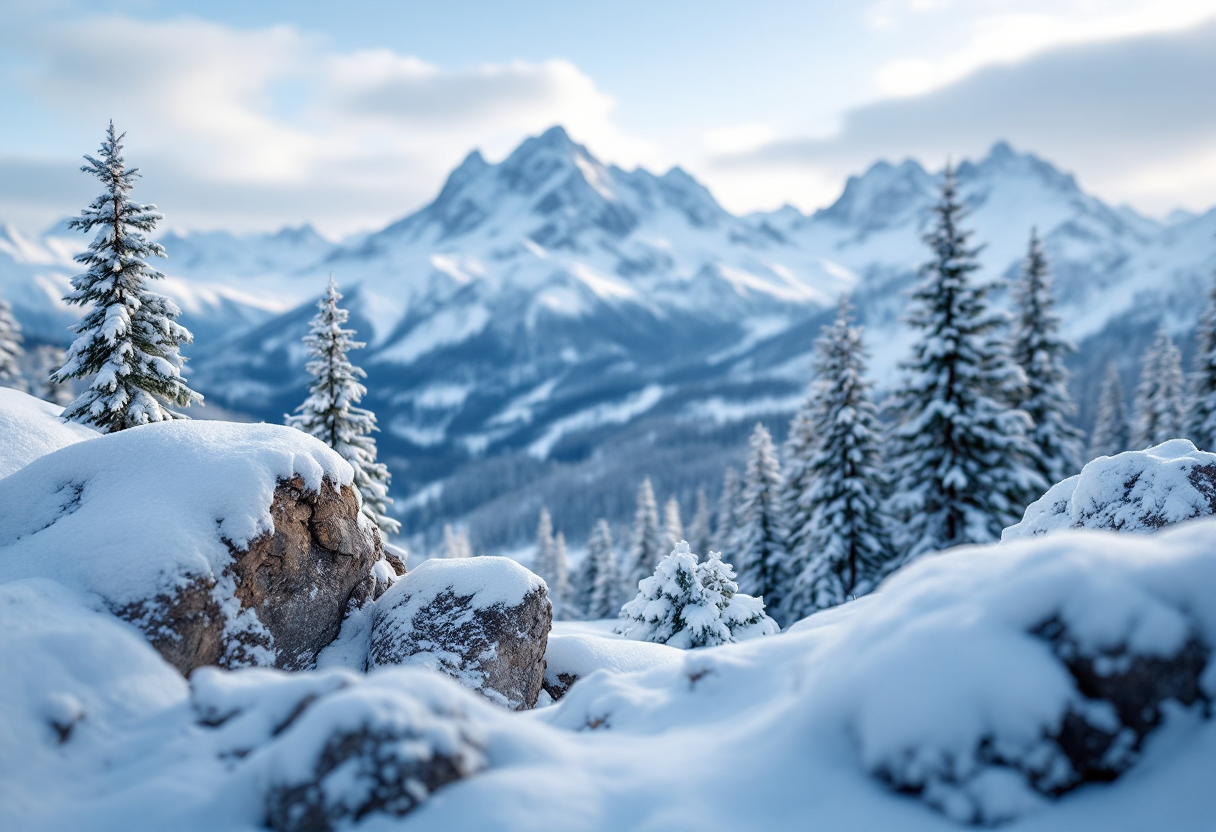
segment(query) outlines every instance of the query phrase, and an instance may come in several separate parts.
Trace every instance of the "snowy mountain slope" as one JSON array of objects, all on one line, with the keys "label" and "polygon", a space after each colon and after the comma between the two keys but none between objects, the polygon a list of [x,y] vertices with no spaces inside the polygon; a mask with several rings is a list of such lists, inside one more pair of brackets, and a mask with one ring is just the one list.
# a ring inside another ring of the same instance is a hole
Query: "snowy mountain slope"
[{"label": "snowy mountain slope", "polygon": [[[690,500],[698,484],[711,489],[750,423],[762,418],[781,433],[806,384],[812,342],[838,292],[850,291],[866,326],[880,385],[892,383],[911,336],[901,322],[907,289],[926,253],[921,241],[939,177],[912,161],[877,164],[848,182],[838,202],[808,217],[792,208],[737,218],[720,207],[706,189],[678,167],[661,175],[604,165],[555,127],[493,165],[475,151],[453,172],[434,202],[381,230],[338,245],[303,227],[266,235],[168,234],[165,291],[177,300],[198,337],[190,354],[190,379],[215,405],[274,421],[302,401],[306,381],[300,344],[316,296],[331,271],[345,292],[355,328],[370,347],[352,357],[369,371],[369,405],[381,416],[381,451],[393,468],[398,496],[410,499],[409,527],[434,532],[445,519],[470,523],[475,543],[497,547],[529,535],[541,500],[578,536],[594,511],[624,520],[638,477],[653,473],[659,488]],[[1012,277],[1033,226],[1045,241],[1069,335],[1082,343],[1074,386],[1085,423],[1101,365],[1117,356],[1131,386],[1141,345],[1161,319],[1185,337],[1216,264],[1216,213],[1178,216],[1164,224],[1103,203],[1047,162],[998,142],[983,160],[962,162],[956,171],[987,278]],[[35,337],[51,337],[76,316],[56,299],[73,270],[69,255],[83,245],[56,229],[34,241],[10,231],[0,238],[0,287]],[[576,498],[593,478],[602,495]]]}]

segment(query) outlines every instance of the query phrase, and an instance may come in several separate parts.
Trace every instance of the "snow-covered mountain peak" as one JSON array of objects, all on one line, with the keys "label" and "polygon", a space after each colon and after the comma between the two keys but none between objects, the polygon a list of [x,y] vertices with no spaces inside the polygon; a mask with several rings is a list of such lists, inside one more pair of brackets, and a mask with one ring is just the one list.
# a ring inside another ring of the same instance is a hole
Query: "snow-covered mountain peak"
[{"label": "snow-covered mountain peak", "polygon": [[852,228],[862,237],[870,233],[903,224],[929,200],[935,189],[935,179],[915,160],[909,159],[896,166],[884,161],[875,162],[862,176],[850,176],[841,195],[830,207],[815,212],[814,219]]}]

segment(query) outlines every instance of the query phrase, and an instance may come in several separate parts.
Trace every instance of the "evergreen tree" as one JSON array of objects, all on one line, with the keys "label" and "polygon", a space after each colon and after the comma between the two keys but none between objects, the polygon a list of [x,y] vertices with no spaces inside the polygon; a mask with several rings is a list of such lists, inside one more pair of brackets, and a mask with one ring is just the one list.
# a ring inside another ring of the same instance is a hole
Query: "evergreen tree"
[{"label": "evergreen tree", "polygon": [[191,333],[176,321],[182,311],[168,299],[149,290],[146,283],[164,276],[147,264],[146,257],[165,256],[163,248],[145,237],[163,217],[154,206],[135,203],[128,198],[139,170],[126,168],[121,152],[123,135],[117,135],[111,121],[97,160],[87,155],[83,171],[97,176],[104,184],[105,190],[68,227],[86,232],[100,229],[86,252],[74,258],[88,269],[72,279],[73,290],[63,300],[90,309],[74,327],[77,337],[53,378],[57,383],[93,376],[88,388],[66,407],[61,417],[111,432],[147,423],[186,417],[169,409],[203,401],[201,396],[186,385],[181,373],[184,361],[179,352],[180,345],[192,343]]},{"label": "evergreen tree", "polygon": [[816,347],[810,433],[819,437],[805,466],[806,490],[796,502],[805,526],[790,537],[798,546],[790,552],[793,581],[785,610],[787,620],[797,620],[817,610],[844,602],[848,597],[872,590],[895,556],[888,535],[889,520],[884,511],[886,484],[880,452],[882,443],[878,415],[870,395],[871,384],[866,378],[867,357],[859,328],[852,325],[848,301],[842,298],[835,322],[825,327]]},{"label": "evergreen tree", "polygon": [[451,524],[444,524],[444,542],[443,557],[449,559],[456,558],[460,559],[472,557],[472,546],[464,530],[456,533]]},{"label": "evergreen tree", "polygon": [[1037,450],[1033,460],[1037,471],[1050,486],[1078,472],[1082,463],[1083,434],[1068,421],[1077,411],[1068,389],[1069,373],[1065,366],[1065,356],[1077,348],[1060,335],[1060,319],[1054,308],[1051,275],[1038,235],[1032,231],[1022,275],[1015,292],[1017,311],[1012,350],[1012,358],[1022,369],[1027,380],[1019,405],[1031,418],[1033,426],[1029,437]]},{"label": "evergreen tree", "polygon": [[665,548],[669,550],[674,548],[676,543],[684,539],[684,533],[679,502],[675,495],[671,495],[664,508],[664,515],[663,532]]},{"label": "evergreen tree", "polygon": [[742,489],[742,481],[737,470],[729,465],[725,470],[717,510],[715,529],[712,539],[714,548],[723,554],[724,558],[733,559],[735,551],[734,543],[736,528],[735,511],[739,503]]},{"label": "evergreen tree", "polygon": [[[818,379],[811,384],[807,395],[790,423],[787,439],[783,449],[783,464],[784,481],[781,499],[786,519],[786,547],[790,557],[788,577],[792,579],[804,569],[811,552],[809,540],[812,507],[809,501],[816,474],[812,464],[817,446],[815,419],[816,410],[822,406],[822,385]],[[787,598],[786,608],[791,603]]]},{"label": "evergreen tree", "polygon": [[984,543],[998,540],[1002,529],[1020,519],[1024,507],[1048,486],[1031,464],[1036,449],[1026,436],[1032,425],[1027,413],[1009,404],[1025,380],[999,335],[1004,318],[990,311],[987,297],[990,287],[973,285],[971,273],[979,268],[975,250],[967,245],[970,234],[958,226],[964,215],[951,170],[947,169],[941,197],[934,209],[937,221],[924,238],[934,256],[922,269],[923,280],[913,291],[909,324],[919,331],[911,360],[902,365],[907,377],[893,398],[899,421],[893,436],[895,473],[893,508],[900,523],[900,548],[905,558],[966,543]]},{"label": "evergreen tree", "polygon": [[19,364],[19,359],[24,353],[22,346],[23,339],[20,325],[12,313],[11,305],[4,299],[0,297],[0,385],[25,391],[27,386]]},{"label": "evergreen tree", "polygon": [[765,612],[765,604],[761,599],[739,593],[734,572],[730,564],[722,561],[719,553],[711,550],[705,560],[697,564],[697,575],[709,602],[721,608],[721,620],[730,632],[732,641],[741,641],[764,635],[776,634],[781,630],[776,621]]},{"label": "evergreen tree", "polygon": [[53,377],[54,370],[63,364],[67,355],[62,348],[52,345],[40,345],[33,352],[31,393],[46,401],[61,406],[69,404],[74,398],[69,385],[58,383]]},{"label": "evergreen tree", "polygon": [[1137,389],[1134,409],[1135,417],[1135,430],[1132,443],[1132,450],[1141,450],[1183,435],[1185,424],[1185,393],[1180,352],[1162,326],[1153,344],[1143,355],[1141,375]]},{"label": "evergreen tree", "polygon": [[554,619],[559,620],[569,620],[576,617],[576,611],[571,602],[572,593],[569,578],[569,569],[566,543],[564,533],[559,531],[555,534],[553,550],[553,579],[549,584],[551,601],[554,608]]},{"label": "evergreen tree", "polygon": [[1102,456],[1111,456],[1129,450],[1131,441],[1124,390],[1116,362],[1112,360],[1108,366],[1106,378],[1101,389],[1095,426],[1091,439],[1088,456],[1092,459]]},{"label": "evergreen tree", "polygon": [[1190,381],[1191,403],[1189,417],[1189,435],[1196,446],[1204,450],[1216,450],[1216,280],[1209,291],[1208,303],[1200,317],[1196,332],[1197,349]]},{"label": "evergreen tree", "polygon": [[663,537],[659,524],[657,507],[650,478],[646,478],[639,489],[630,549],[626,569],[624,574],[623,595],[628,598],[637,591],[638,582],[653,574],[663,550]]},{"label": "evergreen tree", "polygon": [[744,594],[762,597],[770,610],[778,610],[786,567],[785,532],[780,498],[782,485],[778,460],[770,435],[761,423],[757,423],[749,442],[750,451],[739,506],[736,512],[737,523],[736,538],[739,588]]},{"label": "evergreen tree", "polygon": [[360,380],[367,374],[351,363],[347,356],[349,350],[363,347],[365,343],[353,341],[354,330],[341,328],[350,314],[337,303],[342,298],[331,275],[325,295],[317,304],[319,310],[312,320],[309,334],[303,340],[310,358],[305,368],[314,380],[309,389],[309,396],[297,410],[300,415],[285,417],[286,424],[320,439],[350,463],[354,471],[354,484],[362,496],[364,513],[386,534],[397,534],[401,524],[387,514],[387,505],[393,501],[387,496],[390,477],[387,466],[376,461],[377,449],[371,433],[378,430],[375,415],[370,411],[356,406],[367,392]]},{"label": "evergreen tree", "polygon": [[738,593],[730,567],[712,553],[706,563],[700,564],[685,541],[681,541],[659,563],[654,574],[640,582],[637,596],[622,608],[621,616],[624,620],[616,631],[629,639],[649,641],[687,649],[711,646],[778,632],[777,624],[765,614],[762,601]]},{"label": "evergreen tree", "polygon": [[[542,506],[538,521],[536,541],[536,549],[533,560],[532,571],[544,580],[548,586],[554,578],[556,573],[555,552],[555,544],[551,516],[547,507]],[[550,597],[553,591],[550,586]]]},{"label": "evergreen tree", "polygon": [[593,528],[589,540],[583,567],[580,571],[579,588],[580,608],[588,619],[599,619],[615,617],[619,611],[622,602],[619,591],[620,583],[615,555],[613,551],[610,529],[606,520],[600,518]]},{"label": "evergreen tree", "polygon": [[693,552],[708,551],[711,545],[710,517],[706,495],[704,489],[698,489],[696,493],[696,510],[693,518],[687,530],[687,539]]}]

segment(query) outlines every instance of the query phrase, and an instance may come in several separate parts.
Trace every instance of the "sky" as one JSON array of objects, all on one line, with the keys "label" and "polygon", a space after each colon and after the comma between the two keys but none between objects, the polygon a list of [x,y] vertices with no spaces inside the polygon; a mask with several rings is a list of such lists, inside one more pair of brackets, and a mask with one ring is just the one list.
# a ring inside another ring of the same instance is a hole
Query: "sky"
[{"label": "sky", "polygon": [[976,158],[1002,138],[1075,174],[1085,190],[1153,216],[1216,206],[1216,0],[703,0],[348,2],[217,0],[96,2],[0,0],[0,219],[32,233],[80,210],[97,188],[79,169],[82,154],[95,153],[109,118],[127,134],[126,158],[144,173],[135,197],[159,204],[171,228],[258,231],[309,222],[331,237],[379,227],[424,205],[472,148],[496,162],[527,136],[560,123],[602,161],[663,171],[677,163],[698,178],[733,212],[775,209],[788,202],[807,212],[832,203],[848,178],[880,159],[915,158],[934,169],[949,159]]}]

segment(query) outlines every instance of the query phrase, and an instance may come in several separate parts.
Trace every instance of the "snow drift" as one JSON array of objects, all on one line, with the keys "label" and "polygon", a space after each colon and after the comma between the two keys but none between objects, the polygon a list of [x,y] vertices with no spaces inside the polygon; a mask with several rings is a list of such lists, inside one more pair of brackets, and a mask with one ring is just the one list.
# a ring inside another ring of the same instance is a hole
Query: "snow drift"
[{"label": "snow drift", "polygon": [[0,478],[6,477],[41,456],[71,444],[98,436],[97,432],[83,425],[62,422],[59,418],[62,408],[12,388],[0,387]]},{"label": "snow drift", "polygon": [[[552,707],[515,715],[428,671],[412,668],[287,674],[264,670],[202,670],[186,686],[133,629],[99,610],[94,597],[43,578],[5,579],[0,586],[0,666],[18,671],[0,675],[0,826],[36,830],[139,828],[254,830],[270,823],[286,830],[306,814],[342,826],[398,827],[599,830],[688,827],[721,830],[800,828],[816,822],[833,829],[948,829],[962,822],[1009,823],[1013,829],[1209,829],[1216,806],[1209,779],[1216,732],[1206,708],[1216,690],[1211,652],[1216,636],[1216,520],[1202,520],[1152,536],[1076,530],[997,546],[960,548],[913,563],[866,598],[814,616],[778,636],[662,657],[587,659],[585,675]],[[592,651],[572,644],[571,668]],[[405,773],[385,780],[386,765]]]}]

